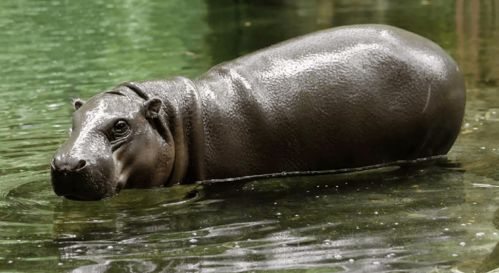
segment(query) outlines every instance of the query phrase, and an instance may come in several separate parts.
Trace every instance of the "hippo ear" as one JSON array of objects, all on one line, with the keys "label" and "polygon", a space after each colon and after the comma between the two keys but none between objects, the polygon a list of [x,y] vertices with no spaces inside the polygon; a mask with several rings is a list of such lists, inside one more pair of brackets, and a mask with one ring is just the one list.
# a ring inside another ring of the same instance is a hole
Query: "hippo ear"
[{"label": "hippo ear", "polygon": [[158,118],[160,110],[161,110],[162,102],[159,98],[152,98],[143,103],[145,104],[144,105],[145,113],[146,118],[151,119]]},{"label": "hippo ear", "polygon": [[78,98],[77,98],[73,100],[73,106],[75,110],[78,110],[85,102],[82,100]]}]

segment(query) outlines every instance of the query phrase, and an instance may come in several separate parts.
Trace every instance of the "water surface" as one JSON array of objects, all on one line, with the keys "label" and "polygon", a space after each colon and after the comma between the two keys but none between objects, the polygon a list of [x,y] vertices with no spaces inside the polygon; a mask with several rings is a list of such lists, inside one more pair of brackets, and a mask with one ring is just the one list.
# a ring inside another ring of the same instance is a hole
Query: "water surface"
[{"label": "water surface", "polygon": [[[0,7],[0,272],[365,272],[496,272],[499,267],[499,140],[499,6],[495,1],[394,1],[261,0],[257,1],[150,1],[128,0],[124,1],[2,0]],[[48,163],[57,146],[67,137],[71,113],[70,100],[76,97],[87,98],[124,81],[165,78],[176,75],[195,77],[213,65],[283,40],[320,29],[354,23],[385,23],[405,28],[436,41],[456,59],[464,72],[468,88],[468,105],[461,135],[449,155],[449,161],[405,171],[386,169],[366,173],[275,179],[242,183],[125,191],[117,197],[99,202],[79,202],[64,200],[54,195],[50,185]],[[197,193],[193,198],[185,199],[193,190]]]}]

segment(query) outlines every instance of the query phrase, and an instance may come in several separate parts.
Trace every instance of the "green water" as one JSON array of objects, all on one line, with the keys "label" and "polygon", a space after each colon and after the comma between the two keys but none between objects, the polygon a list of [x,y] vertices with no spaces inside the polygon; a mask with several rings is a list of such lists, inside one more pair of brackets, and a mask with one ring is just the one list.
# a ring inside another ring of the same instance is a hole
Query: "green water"
[{"label": "green water", "polygon": [[[499,264],[499,4],[496,0],[416,1],[311,0],[207,1],[198,0],[142,1],[138,0],[54,1],[2,0],[0,4],[0,272],[326,272],[498,272]],[[465,74],[468,88],[467,110],[461,135],[449,155],[450,162],[403,172],[381,170],[373,173],[312,177],[300,177],[198,187],[196,197],[184,201],[192,186],[144,190],[127,190],[115,198],[99,202],[79,202],[64,200],[54,195],[50,185],[48,163],[57,146],[67,137],[71,114],[70,99],[77,97],[86,98],[126,80],[154,79],[177,75],[195,77],[213,65],[288,38],[319,29],[353,23],[386,23],[402,27],[430,38],[440,44],[457,60]]]}]

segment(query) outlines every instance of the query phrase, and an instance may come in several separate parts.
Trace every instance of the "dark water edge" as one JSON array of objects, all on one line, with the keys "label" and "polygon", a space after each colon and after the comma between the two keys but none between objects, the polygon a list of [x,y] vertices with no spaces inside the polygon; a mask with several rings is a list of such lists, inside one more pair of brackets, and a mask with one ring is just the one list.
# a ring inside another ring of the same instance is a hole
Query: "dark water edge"
[{"label": "dark water edge", "polygon": [[[499,267],[499,147],[499,57],[499,4],[496,0],[416,1],[241,0],[237,1],[139,1],[4,0],[0,4],[0,272],[336,272],[496,272]],[[434,40],[454,57],[465,74],[468,91],[467,111],[461,134],[450,153],[448,162],[405,170],[383,170],[365,173],[283,178],[238,183],[142,190],[128,190],[109,200],[84,203],[60,199],[52,193],[47,165],[57,146],[67,137],[71,112],[69,101],[76,97],[87,98],[126,80],[158,79],[178,75],[195,77],[213,65],[292,37],[330,27],[356,23],[386,23],[404,28]],[[190,199],[183,198],[194,190],[198,193]]]}]

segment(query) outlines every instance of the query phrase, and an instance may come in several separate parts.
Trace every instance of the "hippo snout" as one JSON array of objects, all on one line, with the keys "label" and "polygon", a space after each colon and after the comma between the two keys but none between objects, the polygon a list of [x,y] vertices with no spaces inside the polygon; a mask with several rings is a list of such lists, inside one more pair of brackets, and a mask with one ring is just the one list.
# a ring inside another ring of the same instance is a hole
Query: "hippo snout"
[{"label": "hippo snout", "polygon": [[51,175],[53,188],[55,193],[60,196],[75,200],[99,200],[106,197],[114,195],[120,189],[114,189],[110,180],[110,175],[103,166],[97,166],[97,164],[92,164],[92,160],[80,158],[62,154],[63,155],[55,155],[51,163]]},{"label": "hippo snout", "polygon": [[87,165],[87,164],[86,160],[82,159],[69,158],[65,158],[58,156],[60,157],[54,157],[53,161],[52,162],[52,170],[57,172],[66,173],[77,173],[82,171]]}]

